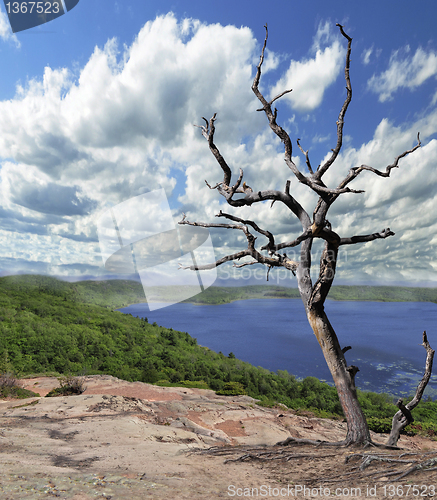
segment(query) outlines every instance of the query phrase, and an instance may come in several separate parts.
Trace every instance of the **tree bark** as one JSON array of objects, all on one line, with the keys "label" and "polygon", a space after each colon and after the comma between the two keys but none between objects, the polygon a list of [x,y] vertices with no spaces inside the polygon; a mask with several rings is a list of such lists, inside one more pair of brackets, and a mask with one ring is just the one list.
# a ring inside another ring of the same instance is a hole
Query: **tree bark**
[{"label": "tree bark", "polygon": [[315,308],[311,308],[307,310],[307,314],[308,320],[319,343],[332,376],[347,423],[347,434],[344,445],[367,445],[371,443],[370,434],[366,419],[359,404],[354,379],[355,375],[358,370],[355,366],[347,366],[344,354],[341,348],[336,335],[322,307],[321,309]]},{"label": "tree bark", "polygon": [[[345,357],[345,352],[349,349],[342,349],[335,332],[324,310],[324,303],[334,280],[338,255],[338,246],[340,238],[335,233],[331,233],[331,242],[327,241],[320,260],[320,270],[317,282],[312,287],[310,281],[302,284],[301,289],[311,293],[301,294],[309,323],[318,341],[333,379],[346,420],[348,429],[346,438],[342,444],[349,445],[367,445],[371,443],[370,433],[366,419],[359,404],[355,384],[355,375],[360,370],[355,366],[348,366]],[[307,250],[306,260],[310,262],[310,246]]]},{"label": "tree bark", "polygon": [[425,347],[427,354],[425,364],[425,372],[416,390],[415,396],[407,405],[403,406],[403,400],[400,398],[396,404],[400,409],[393,418],[391,432],[387,444],[389,446],[397,446],[401,431],[408,425],[414,421],[411,412],[419,403],[423,395],[423,393],[429,381],[431,375],[434,355],[435,351],[431,347],[427,339],[426,330],[423,333],[423,341],[422,345]]}]

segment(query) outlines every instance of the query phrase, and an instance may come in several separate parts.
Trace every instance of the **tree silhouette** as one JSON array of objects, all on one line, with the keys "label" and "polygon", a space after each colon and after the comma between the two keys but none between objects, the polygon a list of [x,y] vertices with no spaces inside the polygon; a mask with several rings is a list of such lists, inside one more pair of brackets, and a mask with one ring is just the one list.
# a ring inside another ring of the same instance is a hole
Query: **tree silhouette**
[{"label": "tree silhouette", "polygon": [[[292,160],[292,143],[288,134],[277,122],[277,109],[272,109],[273,103],[291,90],[284,91],[270,101],[265,98],[259,89],[261,74],[268,34],[267,25],[265,38],[252,89],[262,106],[259,110],[265,113],[271,129],[284,144],[286,164],[297,179],[319,196],[311,217],[290,192],[290,180],[286,181],[284,191],[273,190],[255,191],[243,181],[243,172],[240,168],[237,181],[233,184],[231,170],[214,142],[216,114],[208,121],[204,117],[205,125],[200,127],[212,153],[223,171],[223,181],[212,187],[207,183],[210,189],[216,189],[232,207],[244,207],[268,200],[284,204],[299,220],[302,227],[302,233],[290,241],[278,242],[271,231],[260,228],[253,220],[243,219],[221,211],[216,216],[227,219],[230,223],[205,223],[188,221],[185,216],[179,223],[194,226],[227,228],[242,231],[247,239],[247,248],[231,255],[226,256],[209,265],[187,267],[186,269],[209,269],[227,262],[238,260],[244,257],[252,257],[250,261],[234,265],[238,267],[256,264],[266,265],[268,269],[283,267],[297,276],[298,286],[309,323],[319,343],[334,381],[348,426],[347,435],[342,444],[369,444],[371,440],[368,425],[359,403],[354,379],[359,368],[346,362],[345,355],[350,346],[342,348],[324,310],[324,304],[335,277],[338,252],[341,246],[363,243],[395,235],[389,228],[372,234],[342,237],[334,231],[327,217],[329,209],[340,196],[346,193],[360,194],[364,191],[351,189],[348,185],[365,170],[382,177],[389,177],[393,169],[399,167],[399,161],[419,148],[421,144],[418,133],[416,146],[402,153],[383,172],[365,164],[352,168],[336,188],[328,187],[323,181],[323,176],[335,162],[342,148],[344,119],[352,97],[352,90],[349,72],[352,38],[347,35],[341,25],[337,24],[342,35],[347,41],[345,76],[347,94],[337,120],[337,142],[328,159],[316,169],[312,167],[308,152],[303,150],[297,138],[297,145],[305,157],[308,173],[303,173]],[[310,273],[313,243],[316,238],[324,241],[324,248],[321,255],[318,279],[313,285]],[[300,260],[291,260],[283,250],[300,246]],[[251,232],[257,233],[267,238],[268,243],[258,249],[256,245],[257,238]],[[244,197],[234,198],[235,194],[243,194]]]}]

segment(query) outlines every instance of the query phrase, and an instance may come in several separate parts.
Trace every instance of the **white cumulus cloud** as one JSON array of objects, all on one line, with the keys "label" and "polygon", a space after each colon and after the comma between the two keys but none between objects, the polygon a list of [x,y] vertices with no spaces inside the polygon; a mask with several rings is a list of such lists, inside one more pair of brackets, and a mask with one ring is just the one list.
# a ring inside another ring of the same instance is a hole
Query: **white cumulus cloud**
[{"label": "white cumulus cloud", "polygon": [[416,145],[417,130],[423,131],[423,146],[399,161],[399,168],[391,170],[390,177],[384,178],[364,170],[349,186],[354,189],[365,190],[363,194],[343,194],[331,207],[328,217],[334,230],[343,237],[379,232],[389,227],[396,235],[383,240],[377,240],[365,244],[349,245],[341,247],[346,258],[339,269],[338,278],[343,279],[419,281],[437,280],[437,275],[435,271],[437,220],[434,207],[437,202],[437,172],[435,168],[435,159],[437,152],[437,140],[426,141],[427,134],[432,135],[437,129],[437,113],[433,112],[425,118],[403,127],[395,126],[386,119],[382,120],[377,127],[371,140],[358,148],[346,147],[324,177],[328,186],[335,187],[345,178],[350,168],[365,164],[382,171],[393,162],[395,157]]},{"label": "white cumulus cloud", "polygon": [[340,42],[337,36],[333,35],[329,23],[320,24],[314,39],[311,57],[300,61],[291,60],[288,69],[272,89],[270,94],[272,98],[287,89],[293,89],[293,91],[282,98],[289,104],[292,109],[300,111],[310,111],[320,106],[325,91],[338,77],[344,64],[345,48]]},{"label": "white cumulus cloud", "polygon": [[373,44],[371,47],[363,51],[362,56],[361,55],[362,59],[364,65],[368,65],[370,62],[370,58],[373,52]]},{"label": "white cumulus cloud", "polygon": [[406,88],[413,90],[421,85],[430,78],[437,75],[437,53],[434,51],[426,51],[419,47],[414,54],[411,54],[411,50],[408,45],[403,49],[393,52],[390,58],[389,65],[387,70],[378,75],[373,75],[368,82],[368,88],[379,95],[379,100],[382,102],[392,99],[394,93],[401,88]]},{"label": "white cumulus cloud", "polygon": [[[202,122],[202,116],[210,117],[216,110],[221,124],[216,137],[223,144],[239,144],[243,133],[252,132],[262,118],[256,111],[255,97],[251,91],[252,67],[256,42],[250,29],[215,24],[207,25],[195,20],[177,20],[172,13],[146,23],[132,44],[119,51],[116,39],[109,39],[103,47],[96,47],[85,65],[75,73],[68,68],[46,67],[42,75],[33,75],[25,85],[18,85],[14,99],[0,102],[0,160],[3,196],[0,208],[2,227],[11,231],[11,253],[17,255],[17,264],[21,270],[26,254],[31,262],[39,262],[40,249],[51,237],[54,242],[68,242],[78,250],[82,244],[85,253],[99,249],[94,219],[102,209],[121,202],[161,184],[169,196],[176,185],[174,171],[180,169],[183,178],[193,172],[207,153],[207,144],[193,124]],[[58,273],[83,272],[83,262],[70,262],[69,266],[58,269]],[[272,52],[269,66],[275,67],[277,63]],[[78,256],[77,251],[65,254],[72,259]],[[83,256],[88,266],[94,259]],[[2,267],[14,268],[9,261]],[[23,237],[12,237],[18,231]]]}]

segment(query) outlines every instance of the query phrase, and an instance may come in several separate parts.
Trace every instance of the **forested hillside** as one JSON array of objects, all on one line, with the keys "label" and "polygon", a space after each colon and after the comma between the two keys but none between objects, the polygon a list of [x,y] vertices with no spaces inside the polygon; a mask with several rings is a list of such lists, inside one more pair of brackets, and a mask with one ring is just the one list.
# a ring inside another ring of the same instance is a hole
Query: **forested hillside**
[{"label": "forested hillside", "polygon": [[23,276],[0,278],[0,353],[5,364],[7,359],[17,373],[21,375],[49,372],[66,373],[110,374],[128,380],[136,380],[153,383],[160,382],[203,381],[204,385],[216,390],[223,389],[226,382],[239,382],[250,395],[279,400],[290,404],[290,400],[305,395],[314,390],[315,384],[321,387],[314,396],[313,405],[335,413],[341,412],[334,389],[316,380],[309,380],[304,387],[285,371],[277,374],[238,360],[231,353],[227,356],[197,345],[197,341],[185,332],[179,332],[148,323],[145,319],[137,318],[93,304],[83,303],[84,295],[80,286],[40,276]]}]

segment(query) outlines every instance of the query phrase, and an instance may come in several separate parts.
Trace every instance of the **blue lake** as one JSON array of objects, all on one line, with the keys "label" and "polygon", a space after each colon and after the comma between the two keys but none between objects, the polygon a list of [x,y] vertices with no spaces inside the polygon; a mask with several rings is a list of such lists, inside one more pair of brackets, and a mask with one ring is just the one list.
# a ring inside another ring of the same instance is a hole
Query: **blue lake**
[{"label": "blue lake", "polygon": [[[136,304],[119,310],[134,316],[147,317],[149,322],[188,333],[197,339],[199,344],[226,355],[232,352],[240,359],[273,371],[286,370],[299,378],[313,376],[331,383],[332,379],[316,339],[307,321],[301,299],[255,299],[214,306],[180,303],[150,312],[147,304]],[[426,352],[421,344],[423,330],[427,331],[430,345],[437,349],[437,304],[420,302],[388,302],[326,301],[325,309],[343,347],[349,345],[353,348],[346,353],[347,362],[361,368],[356,377],[357,388],[379,392],[386,392],[399,396],[412,393],[423,375]],[[437,398],[437,382],[433,376],[425,393]]]}]

